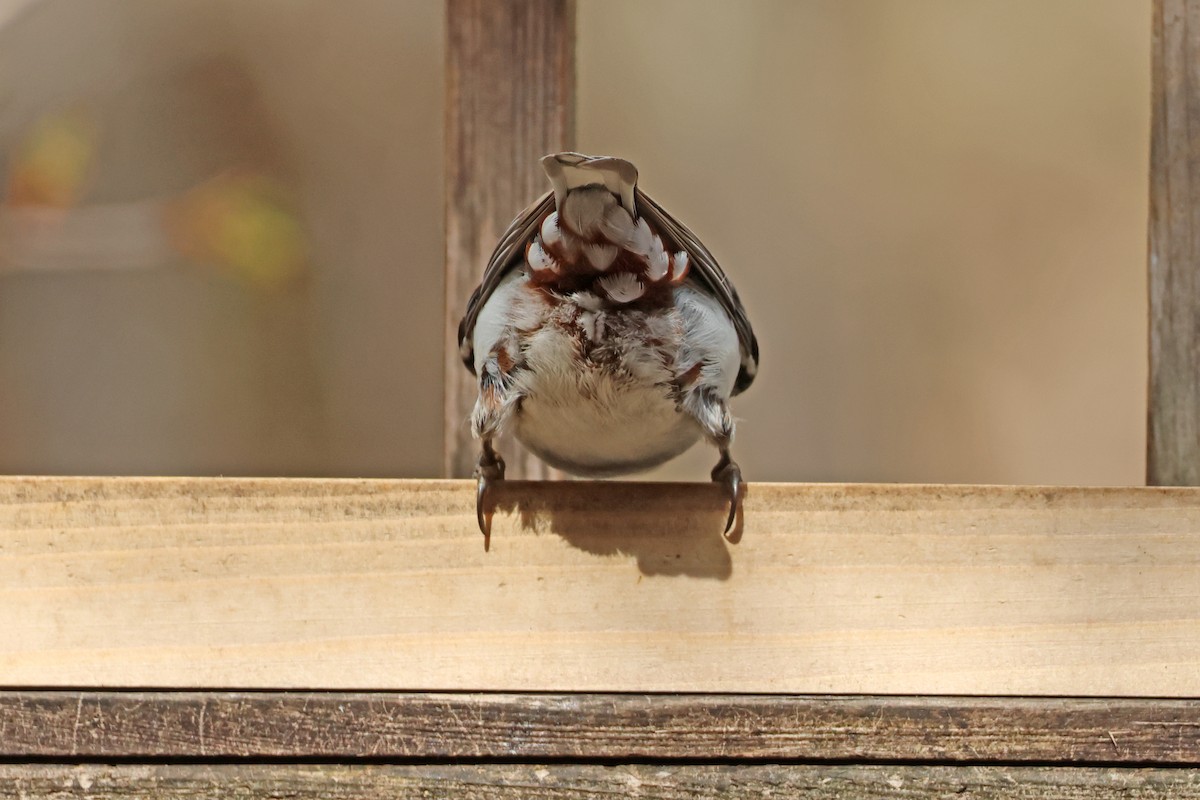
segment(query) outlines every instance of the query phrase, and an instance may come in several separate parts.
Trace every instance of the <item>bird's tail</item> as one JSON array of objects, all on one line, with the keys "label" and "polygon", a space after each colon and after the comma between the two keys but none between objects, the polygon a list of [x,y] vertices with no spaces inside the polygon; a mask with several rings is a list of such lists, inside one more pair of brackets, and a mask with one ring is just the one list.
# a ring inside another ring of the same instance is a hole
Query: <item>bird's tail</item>
[{"label": "bird's tail", "polygon": [[609,156],[594,157],[572,152],[546,155],[542,160],[542,165],[554,189],[556,204],[560,207],[568,192],[574,189],[590,185],[602,185],[615,195],[631,216],[635,216],[634,197],[638,174],[636,167],[626,160]]}]

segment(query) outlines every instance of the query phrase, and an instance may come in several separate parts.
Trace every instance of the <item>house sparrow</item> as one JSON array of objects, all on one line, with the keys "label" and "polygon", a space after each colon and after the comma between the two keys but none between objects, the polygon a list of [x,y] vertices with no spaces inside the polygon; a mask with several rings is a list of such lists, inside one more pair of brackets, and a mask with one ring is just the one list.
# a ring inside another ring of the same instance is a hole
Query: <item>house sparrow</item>
[{"label": "house sparrow", "polygon": [[483,509],[489,486],[504,478],[504,464],[491,439],[506,429],[547,464],[577,476],[606,477],[647,470],[683,452],[702,436],[719,449],[720,459],[711,476],[726,487],[730,504],[726,533],[733,527],[744,493],[740,470],[729,454],[735,426],[727,401],[751,385],[757,371],[758,345],[740,298],[709,251],[694,234],[637,187],[638,170],[626,160],[567,152],[546,156],[541,162],[553,188],[514,219],[494,251],[458,329],[460,356],[479,381],[479,395],[471,417],[472,432],[483,444],[477,468],[477,519],[485,538],[491,530]]}]

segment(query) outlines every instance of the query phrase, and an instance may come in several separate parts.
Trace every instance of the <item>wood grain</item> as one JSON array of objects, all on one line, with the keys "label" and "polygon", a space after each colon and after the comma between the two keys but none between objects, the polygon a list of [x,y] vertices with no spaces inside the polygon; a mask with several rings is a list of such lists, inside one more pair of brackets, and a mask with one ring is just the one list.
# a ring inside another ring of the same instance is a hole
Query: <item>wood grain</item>
[{"label": "wood grain", "polygon": [[1200,700],[712,695],[191,692],[8,692],[0,692],[0,759],[162,759],[425,759],[686,760],[875,761],[1070,764],[1200,765]]},{"label": "wood grain", "polygon": [[370,765],[170,765],[70,766],[52,765],[0,765],[0,797],[27,800],[65,800],[69,798],[172,800],[234,797],[350,800],[388,798],[584,798],[622,796],[673,799],[765,797],[802,797],[817,800],[875,800],[879,798],[958,798],[962,800],[1036,799],[1078,800],[1171,798],[1177,800],[1200,797],[1200,771],[1006,767],[821,766],[763,765],[759,766],[567,765],[444,765],[396,766]]},{"label": "wood grain", "polygon": [[512,481],[500,489],[490,552],[484,550],[473,516],[474,489],[469,481],[9,478],[0,486],[0,686],[560,691],[632,691],[1135,696],[1200,697],[1200,490],[751,484],[740,544],[722,539],[724,500],[715,485]]},{"label": "wood grain", "polygon": [[[546,154],[572,149],[574,140],[574,37],[575,13],[573,0],[447,0],[446,196],[445,475],[462,478],[471,474],[479,452],[466,424],[478,389],[458,357],[457,326],[490,255],[511,220],[549,187],[538,161]],[[500,444],[513,477],[546,477],[546,467],[507,439]]]},{"label": "wood grain", "polygon": [[1200,0],[1154,0],[1149,245],[1150,349],[1148,420],[1148,482],[1154,485],[1200,485],[1200,151],[1194,146],[1200,126]]}]

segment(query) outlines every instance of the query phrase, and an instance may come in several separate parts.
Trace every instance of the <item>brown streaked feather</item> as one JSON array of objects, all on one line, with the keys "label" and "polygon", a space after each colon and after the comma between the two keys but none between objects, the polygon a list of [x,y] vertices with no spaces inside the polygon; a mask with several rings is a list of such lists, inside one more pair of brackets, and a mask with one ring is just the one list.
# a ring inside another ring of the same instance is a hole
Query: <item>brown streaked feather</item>
[{"label": "brown streaked feather", "polygon": [[756,374],[759,358],[757,341],[750,322],[737,292],[710,252],[688,228],[677,220],[638,187],[635,194],[636,210],[658,234],[671,242],[671,249],[687,251],[690,261],[690,277],[709,289],[721,304],[734,324],[742,351],[741,368],[732,394],[736,395],[750,386]]},{"label": "brown streaked feather", "polygon": [[[733,322],[738,335],[741,351],[741,367],[733,392],[737,394],[749,387],[754,380],[759,358],[757,341],[738,294],[710,252],[688,228],[678,221],[639,188],[635,193],[637,212],[663,240],[670,251],[686,250],[690,259],[688,279],[697,281],[715,296]],[[460,356],[467,367],[474,375],[473,332],[480,311],[508,271],[522,262],[527,242],[535,235],[544,217],[555,209],[554,192],[547,192],[517,216],[508,228],[490,258],[480,283],[471,296],[458,330]]]}]

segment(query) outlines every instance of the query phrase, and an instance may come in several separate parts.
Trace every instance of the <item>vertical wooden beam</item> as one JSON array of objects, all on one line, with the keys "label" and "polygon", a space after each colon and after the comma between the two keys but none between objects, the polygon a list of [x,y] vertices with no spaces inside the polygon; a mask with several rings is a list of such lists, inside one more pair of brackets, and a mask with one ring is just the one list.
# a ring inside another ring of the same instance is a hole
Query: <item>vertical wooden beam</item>
[{"label": "vertical wooden beam", "polygon": [[[446,212],[445,431],[444,467],[447,477],[469,476],[478,453],[466,423],[476,392],[475,382],[462,366],[457,353],[457,326],[467,299],[502,232],[517,213],[547,188],[538,161],[545,154],[572,148],[574,137],[574,0],[447,0]],[[543,477],[545,468],[530,455],[518,453],[516,443],[501,443],[512,477]]]},{"label": "vertical wooden beam", "polygon": [[1153,485],[1200,485],[1200,0],[1154,0],[1152,84],[1153,88],[1149,238],[1150,349],[1147,454],[1147,481]]}]

